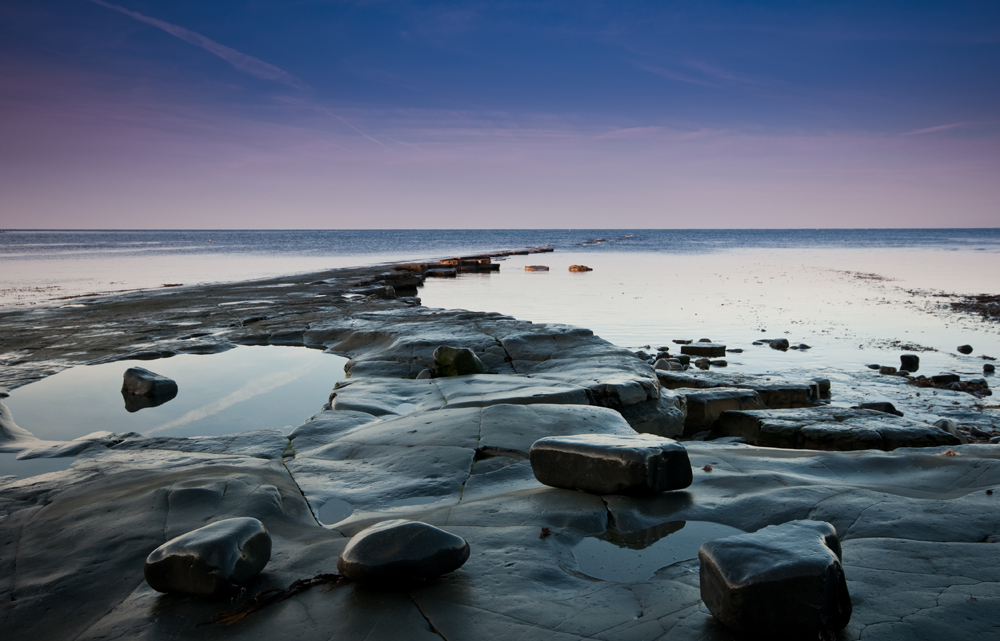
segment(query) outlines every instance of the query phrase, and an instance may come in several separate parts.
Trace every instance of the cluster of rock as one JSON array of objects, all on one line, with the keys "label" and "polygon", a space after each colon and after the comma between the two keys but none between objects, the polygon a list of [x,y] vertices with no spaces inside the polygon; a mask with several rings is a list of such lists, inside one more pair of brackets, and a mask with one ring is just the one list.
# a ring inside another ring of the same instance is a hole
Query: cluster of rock
[{"label": "cluster of rock", "polygon": [[[867,367],[887,376],[899,376],[907,379],[910,384],[923,388],[943,389],[968,393],[979,398],[993,395],[985,378],[977,378],[962,380],[958,374],[950,373],[945,373],[929,376],[922,375],[912,376],[919,368],[919,357],[912,354],[903,354],[901,358],[901,367],[898,369],[894,367],[875,364],[869,364]],[[992,364],[986,364],[983,369],[988,375],[992,370]]]},{"label": "cluster of rock", "polygon": [[812,349],[809,345],[802,343],[795,345],[790,344],[789,340],[785,338],[780,338],[776,339],[760,339],[752,343],[753,345],[758,346],[765,345],[777,350],[786,351],[790,349],[795,350],[801,350]]}]

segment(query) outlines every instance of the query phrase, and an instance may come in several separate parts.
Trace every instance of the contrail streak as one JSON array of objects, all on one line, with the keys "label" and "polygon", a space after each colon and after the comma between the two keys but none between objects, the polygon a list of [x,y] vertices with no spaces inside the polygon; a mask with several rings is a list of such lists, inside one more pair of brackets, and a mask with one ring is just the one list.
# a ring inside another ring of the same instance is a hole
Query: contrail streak
[{"label": "contrail streak", "polygon": [[89,0],[94,3],[119,12],[137,20],[158,28],[186,42],[202,48],[226,61],[238,70],[262,79],[276,81],[300,89],[309,89],[308,85],[293,75],[268,63],[225,46],[206,37],[182,27],[153,18],[101,0]]}]

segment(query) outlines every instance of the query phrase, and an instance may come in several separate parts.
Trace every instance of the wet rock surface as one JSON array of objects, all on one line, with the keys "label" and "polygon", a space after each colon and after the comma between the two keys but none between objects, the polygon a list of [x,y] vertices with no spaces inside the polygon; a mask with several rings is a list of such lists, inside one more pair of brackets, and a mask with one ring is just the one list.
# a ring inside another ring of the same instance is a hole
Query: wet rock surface
[{"label": "wet rock surface", "polygon": [[263,524],[255,518],[234,518],[216,522],[175,538],[154,550],[147,558],[143,570],[145,578],[150,587],[160,592],[184,594],[210,598],[220,598],[228,596],[257,576],[266,565],[271,555],[271,538]]},{"label": "wet rock surface", "polygon": [[681,353],[690,356],[711,357],[723,357],[726,353],[726,345],[703,342],[681,345]]},{"label": "wet rock surface", "polygon": [[[702,390],[761,384],[808,384],[819,375],[830,381],[830,405],[779,410],[792,433],[819,424],[821,435],[840,425],[860,439],[882,437],[886,424],[921,430],[944,417],[971,441],[970,425],[1000,435],[997,412],[969,392],[919,386],[861,368],[859,372],[790,370],[770,381],[728,370],[654,372],[648,363],[578,327],[520,322],[505,315],[421,308],[413,298],[342,297],[352,287],[377,286],[380,266],[260,281],[80,299],[84,308],[0,311],[4,354],[15,354],[0,371],[0,385],[13,388],[77,363],[222,351],[235,344],[291,344],[329,350],[351,358],[351,384],[336,392],[347,405],[352,394],[370,410],[303,407],[304,424],[287,436],[278,430],[191,439],[104,433],[82,444],[41,442],[19,427],[0,403],[0,448],[13,455],[75,448],[76,458],[68,470],[20,480],[0,479],[0,617],[13,639],[182,638],[194,633],[204,638],[397,639],[739,639],[715,620],[701,599],[698,558],[677,561],[640,580],[620,584],[580,575],[571,550],[583,537],[612,530],[625,537],[673,522],[707,521],[750,531],[799,519],[826,521],[838,528],[854,611],[841,639],[994,638],[1000,582],[996,502],[1000,485],[1000,447],[982,439],[977,443],[844,451],[758,447],[709,431],[709,440],[684,442],[693,474],[690,487],[646,497],[576,492],[544,486],[535,479],[527,453],[534,441],[552,435],[631,434],[663,399],[663,374],[692,377],[678,388]],[[295,581],[332,572],[351,535],[392,518],[418,520],[462,537],[473,551],[463,568],[405,592],[378,592],[349,584],[330,591],[313,587],[247,617],[234,626],[209,623],[222,610],[246,606],[259,590],[283,591]],[[140,571],[148,554],[165,542],[217,520],[256,517],[272,536],[273,558],[244,594],[225,604],[156,593]],[[468,346],[483,361],[487,374],[415,381],[440,345]],[[903,411],[905,418],[849,407],[883,399]],[[348,507],[329,516],[326,505]]]},{"label": "wet rock surface", "polygon": [[471,349],[442,346],[434,351],[432,355],[433,364],[430,369],[435,377],[457,376],[486,373],[486,367]]},{"label": "wet rock surface", "polygon": [[692,478],[691,466],[684,446],[673,440],[654,436],[604,435],[545,437],[533,443],[530,453],[532,471],[539,482],[552,487],[579,490],[593,494],[621,494],[633,496],[649,496],[671,490],[682,489],[690,485]]},{"label": "wet rock surface", "polygon": [[750,534],[737,535],[705,543],[699,552],[701,597],[714,616],[733,631],[757,637],[784,638],[828,638],[848,625],[851,617],[852,607],[841,559],[841,549],[835,528],[830,523],[798,520],[765,528]]},{"label": "wet rock surface", "polygon": [[345,576],[364,587],[383,590],[402,590],[422,584],[460,568],[470,556],[470,548],[467,542],[460,537],[425,523],[403,520],[389,520],[369,527],[354,535],[338,559],[337,568]]}]

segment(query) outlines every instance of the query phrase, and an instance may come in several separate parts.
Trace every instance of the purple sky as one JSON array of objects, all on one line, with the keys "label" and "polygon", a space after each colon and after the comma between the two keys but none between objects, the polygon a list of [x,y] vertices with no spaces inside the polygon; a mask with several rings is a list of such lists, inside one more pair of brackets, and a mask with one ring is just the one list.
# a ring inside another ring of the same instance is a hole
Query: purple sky
[{"label": "purple sky", "polygon": [[987,3],[777,3],[717,2],[641,3],[555,2],[519,3],[183,2],[59,0],[43,3],[12,0],[0,8],[0,228],[495,228],[1000,227],[1000,10]]}]

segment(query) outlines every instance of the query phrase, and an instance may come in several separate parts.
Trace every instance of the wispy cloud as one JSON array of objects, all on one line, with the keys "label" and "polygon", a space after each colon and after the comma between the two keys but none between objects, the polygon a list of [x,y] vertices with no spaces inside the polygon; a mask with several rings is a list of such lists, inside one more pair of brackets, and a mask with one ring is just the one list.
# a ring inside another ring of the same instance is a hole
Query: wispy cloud
[{"label": "wispy cloud", "polygon": [[162,30],[186,42],[202,48],[226,61],[238,70],[258,78],[280,82],[298,89],[309,89],[308,85],[293,75],[275,66],[226,46],[188,29],[129,10],[123,7],[100,0],[89,0],[94,3],[116,11]]},{"label": "wispy cloud", "polygon": [[972,125],[974,123],[964,122],[958,122],[919,129],[901,134],[904,136],[915,136],[951,130]]},{"label": "wispy cloud", "polygon": [[686,83],[706,87],[717,87],[716,83],[708,81],[675,71],[656,66],[638,63],[634,65],[643,70],[671,81]]}]

